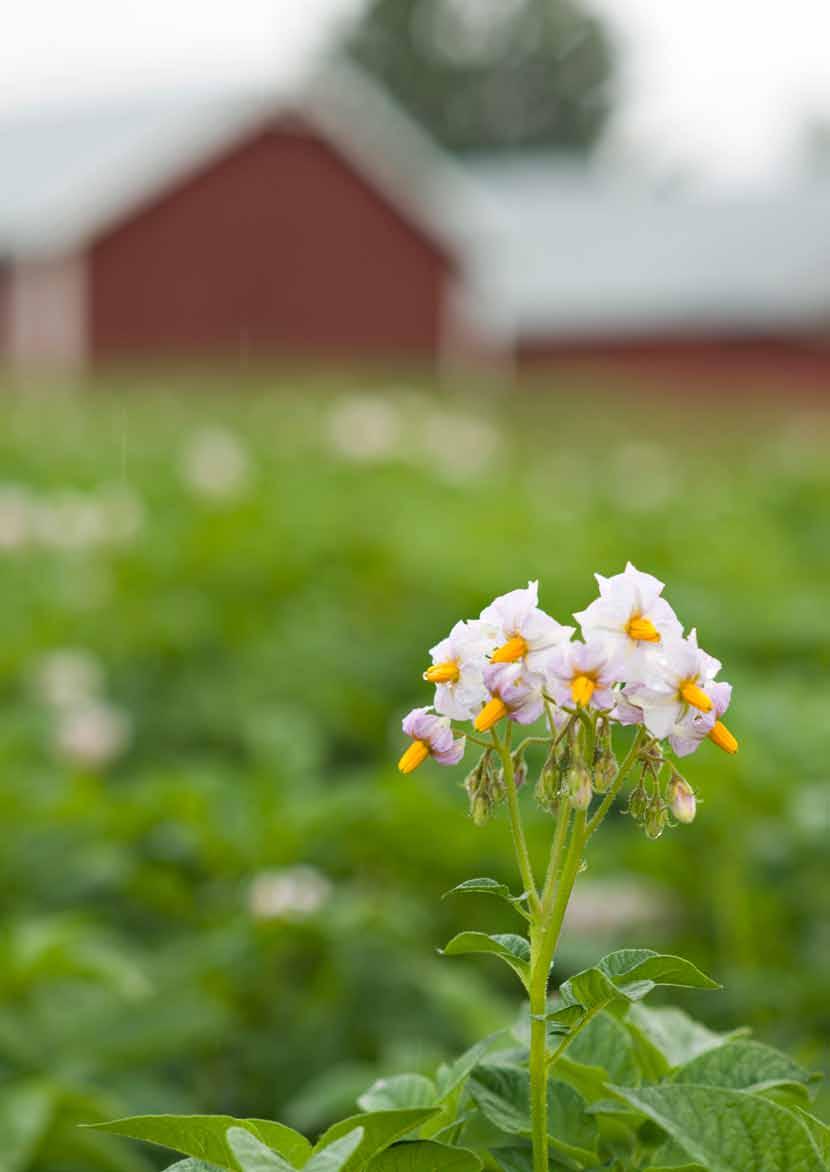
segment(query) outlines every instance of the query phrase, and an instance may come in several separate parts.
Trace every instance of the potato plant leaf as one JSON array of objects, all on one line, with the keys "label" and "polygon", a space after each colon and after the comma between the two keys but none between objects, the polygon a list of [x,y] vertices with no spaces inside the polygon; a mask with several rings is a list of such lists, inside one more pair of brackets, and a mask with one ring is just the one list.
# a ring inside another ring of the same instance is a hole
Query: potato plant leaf
[{"label": "potato plant leaf", "polygon": [[530,945],[526,938],[513,934],[503,934],[491,935],[475,931],[464,931],[455,936],[442,951],[447,956],[481,953],[494,955],[505,961],[517,974],[525,986],[529,984],[530,964]]},{"label": "potato plant leaf", "polygon": [[676,1084],[635,1088],[615,1087],[615,1092],[655,1123],[688,1154],[688,1162],[701,1165],[710,1172],[735,1172],[739,1169],[754,1172],[825,1172],[824,1162],[804,1121],[790,1111],[761,1097],[744,1091]]},{"label": "potato plant leaf", "polygon": [[311,1154],[311,1146],[304,1136],[283,1124],[259,1119],[236,1119],[230,1116],[170,1115],[136,1116],[88,1126],[97,1130],[157,1144],[224,1168],[239,1169],[239,1163],[228,1147],[226,1135],[229,1128],[240,1128],[249,1132],[290,1164],[300,1168]]}]

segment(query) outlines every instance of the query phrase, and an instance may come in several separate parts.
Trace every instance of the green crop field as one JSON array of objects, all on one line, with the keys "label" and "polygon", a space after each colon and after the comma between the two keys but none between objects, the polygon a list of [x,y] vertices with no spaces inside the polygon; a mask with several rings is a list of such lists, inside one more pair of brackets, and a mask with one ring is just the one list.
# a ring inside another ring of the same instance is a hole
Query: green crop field
[{"label": "green crop field", "polygon": [[[667,581],[667,597],[736,687],[728,722],[742,746],[733,759],[706,742],[684,769],[702,801],[696,822],[650,842],[620,813],[579,885],[557,980],[624,942],[683,953],[724,982],[724,995],[690,994],[685,1004],[717,1030],[748,1021],[759,1038],[787,1046],[808,1065],[826,1068],[830,1025],[830,774],[827,737],[830,667],[830,415],[817,404],[668,389],[641,396],[557,380],[510,393],[491,383],[438,391],[409,381],[250,378],[143,378],[80,393],[44,388],[0,395],[0,1115],[16,1113],[15,1172],[145,1169],[153,1159],[111,1137],[75,1129],[74,1122],[164,1109],[279,1117],[309,1131],[326,1124],[380,1073],[424,1068],[512,1019],[519,1007],[508,978],[478,960],[441,958],[436,951],[461,926],[494,927],[487,900],[440,901],[441,894],[467,875],[511,876],[509,834],[502,817],[475,831],[467,817],[463,767],[398,775],[401,714],[430,698],[418,670],[458,617],[475,616],[493,596],[539,577],[542,605],[562,622],[591,599],[590,574],[619,572],[629,560]],[[539,810],[530,819],[532,850],[544,850],[551,819]]]}]

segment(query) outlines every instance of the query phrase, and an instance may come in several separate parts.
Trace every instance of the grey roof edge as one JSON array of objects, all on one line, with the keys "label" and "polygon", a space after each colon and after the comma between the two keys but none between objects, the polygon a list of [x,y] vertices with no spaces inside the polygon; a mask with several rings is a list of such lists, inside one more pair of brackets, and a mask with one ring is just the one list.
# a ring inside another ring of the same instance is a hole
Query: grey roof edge
[{"label": "grey roof edge", "polygon": [[290,95],[276,89],[254,98],[231,94],[221,109],[215,104],[206,120],[196,111],[182,117],[180,126],[167,128],[164,144],[125,164],[123,159],[113,173],[50,223],[49,216],[33,217],[30,225],[3,254],[13,261],[41,260],[82,250],[97,238],[163,196],[276,117],[293,114],[310,125],[403,216],[450,258],[459,257],[458,237],[448,224],[444,210],[450,188],[456,201],[476,198],[459,167],[370,79],[355,68],[340,62],[320,71]]}]

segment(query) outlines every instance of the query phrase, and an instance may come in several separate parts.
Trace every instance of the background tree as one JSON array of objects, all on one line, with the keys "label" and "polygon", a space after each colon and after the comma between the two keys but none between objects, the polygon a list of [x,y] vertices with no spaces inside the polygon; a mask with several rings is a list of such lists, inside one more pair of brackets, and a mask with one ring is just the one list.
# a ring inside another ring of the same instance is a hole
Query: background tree
[{"label": "background tree", "polygon": [[555,148],[584,153],[594,144],[606,121],[612,101],[613,53],[607,34],[595,17],[583,11],[578,0],[372,0],[364,18],[347,37],[342,52],[382,82],[408,112],[446,148],[454,152],[524,148]]}]

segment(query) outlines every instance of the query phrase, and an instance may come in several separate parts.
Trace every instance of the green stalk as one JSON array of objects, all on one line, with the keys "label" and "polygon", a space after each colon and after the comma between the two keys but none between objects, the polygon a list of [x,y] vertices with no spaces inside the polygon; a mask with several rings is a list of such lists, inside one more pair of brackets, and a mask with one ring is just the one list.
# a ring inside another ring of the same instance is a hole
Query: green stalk
[{"label": "green stalk", "polygon": [[531,972],[530,989],[531,1035],[529,1065],[534,1172],[548,1172],[548,1111],[547,1024],[544,1019],[547,1009],[547,995],[550,970],[560,935],[565,913],[581,862],[585,837],[586,811],[577,811],[560,876],[558,871],[570,819],[570,807],[564,797],[560,805],[540,912],[531,935]]},{"label": "green stalk", "polygon": [[620,767],[614,783],[605,796],[588,824],[586,837],[590,837],[602,822],[620,791],[628,774],[633,766],[645,738],[645,730],[641,727],[638,731],[630,748]]},{"label": "green stalk", "polygon": [[493,740],[501,759],[505,782],[507,804],[515,853],[524,889],[528,896],[528,905],[534,916],[541,910],[522,821],[515,782],[513,762],[509,739],[509,730],[504,742],[500,741],[493,729]]}]

